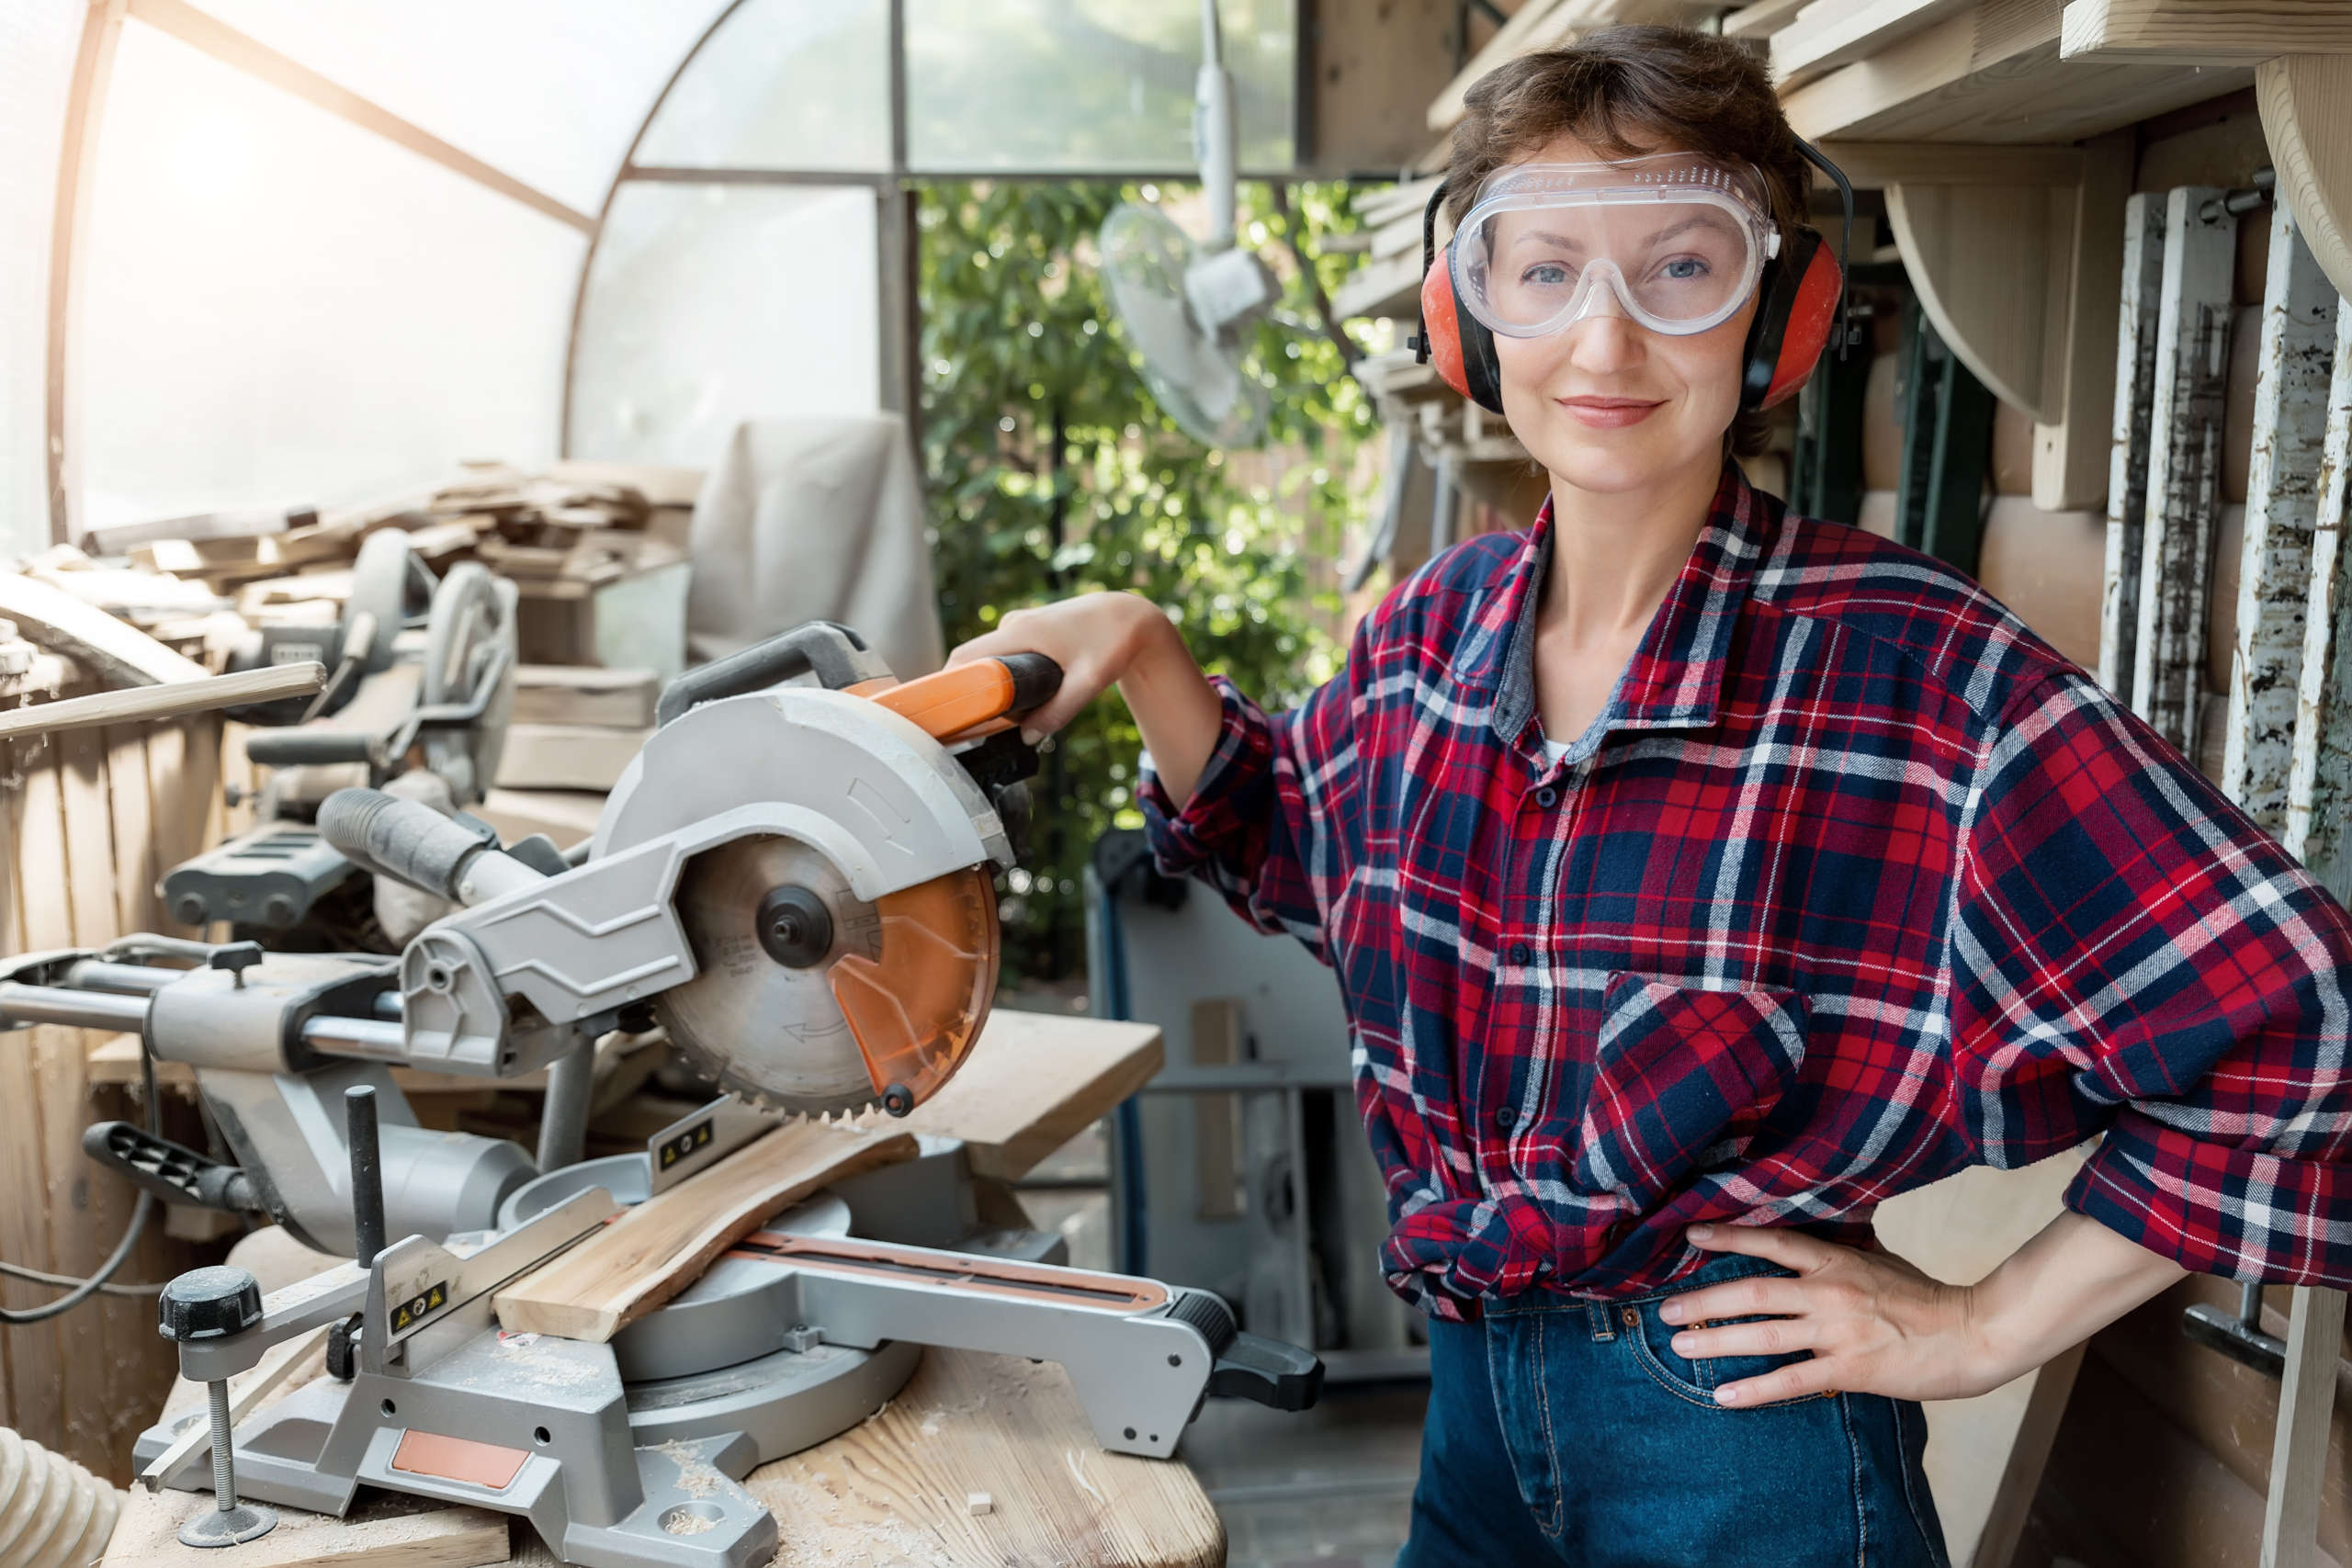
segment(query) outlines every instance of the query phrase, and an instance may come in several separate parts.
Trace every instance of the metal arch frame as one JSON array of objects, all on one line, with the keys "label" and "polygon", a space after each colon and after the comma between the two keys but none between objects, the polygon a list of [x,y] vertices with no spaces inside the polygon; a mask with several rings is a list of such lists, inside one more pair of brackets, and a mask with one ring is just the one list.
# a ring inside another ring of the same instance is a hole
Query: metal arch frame
[{"label": "metal arch frame", "polygon": [[[95,174],[94,151],[123,21],[133,17],[236,69],[582,231],[588,238],[575,288],[561,377],[557,451],[569,456],[579,338],[587,289],[606,220],[621,185],[634,179],[684,183],[797,184],[873,188],[878,201],[878,345],[883,400],[912,423],[919,416],[918,246],[907,160],[906,0],[888,0],[891,168],[886,173],[769,169],[697,170],[639,166],[634,158],[646,134],[687,70],[746,1],[728,0],[677,63],[646,111],[594,217],[577,211],[209,16],[187,0],[87,0],[62,130],[50,234],[44,355],[45,489],[52,543],[71,542],[78,493],[72,323]],[[982,169],[925,171],[925,179],[1186,179],[1198,171],[1071,170],[1024,172]],[[1306,62],[1312,0],[1296,0],[1295,32],[1299,84],[1311,83]],[[1294,150],[1306,146],[1309,97],[1295,90],[1292,108]]]}]

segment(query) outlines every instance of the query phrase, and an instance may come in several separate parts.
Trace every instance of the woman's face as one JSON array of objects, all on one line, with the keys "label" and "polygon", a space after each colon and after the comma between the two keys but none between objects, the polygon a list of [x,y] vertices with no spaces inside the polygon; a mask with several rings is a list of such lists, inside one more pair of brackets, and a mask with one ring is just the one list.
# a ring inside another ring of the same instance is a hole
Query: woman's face
[{"label": "woman's face", "polygon": [[[1757,306],[1753,295],[1731,316],[1710,330],[1680,337],[1651,332],[1628,316],[1604,288],[1600,309],[1556,333],[1532,338],[1495,337],[1505,416],[1516,435],[1557,482],[1600,494],[1635,491],[1666,482],[1701,464],[1712,476],[1721,466],[1724,436],[1737,411],[1747,334]],[[1521,161],[1566,164],[1600,161],[1603,156],[1576,137],[1564,135]]]}]

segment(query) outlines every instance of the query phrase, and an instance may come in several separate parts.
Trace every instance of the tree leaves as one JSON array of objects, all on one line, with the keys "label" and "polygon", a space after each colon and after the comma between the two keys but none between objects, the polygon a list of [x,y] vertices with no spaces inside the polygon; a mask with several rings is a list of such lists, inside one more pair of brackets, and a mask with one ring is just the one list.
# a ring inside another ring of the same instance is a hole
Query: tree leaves
[{"label": "tree leaves", "polygon": [[[1176,617],[1197,658],[1272,707],[1295,702],[1335,671],[1340,661],[1331,562],[1369,499],[1357,448],[1373,429],[1368,400],[1329,340],[1271,321],[1259,325],[1251,363],[1273,401],[1268,451],[1243,457],[1195,446],[1150,400],[1094,267],[1096,231],[1119,201],[1144,199],[1137,187],[1095,182],[930,185],[920,192],[922,433],[942,615],[951,645],[983,632],[1011,608],[1081,592],[1124,588],[1155,601]],[[1142,822],[1133,798],[1140,736],[1114,693],[1058,736],[1040,780],[1030,860],[1003,901],[1008,974],[1057,979],[1083,962],[1081,872],[1101,832]],[[1315,237],[1354,228],[1344,186],[1298,185],[1288,191],[1302,245],[1329,291],[1347,272],[1347,256],[1317,254]],[[1282,315],[1308,320],[1314,314],[1263,186],[1244,185],[1237,227],[1286,283]]]}]

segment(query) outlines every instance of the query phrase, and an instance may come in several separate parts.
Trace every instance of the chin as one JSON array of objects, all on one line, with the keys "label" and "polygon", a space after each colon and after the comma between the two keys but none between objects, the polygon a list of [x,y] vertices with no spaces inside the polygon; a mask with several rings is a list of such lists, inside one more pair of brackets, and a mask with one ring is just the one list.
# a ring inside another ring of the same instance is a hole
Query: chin
[{"label": "chin", "polygon": [[1594,494],[1617,494],[1656,487],[1702,463],[1713,472],[1721,465],[1722,432],[1713,432],[1695,440],[1690,432],[1649,432],[1638,428],[1603,433],[1571,424],[1571,416],[1562,414],[1537,431],[1527,432],[1519,421],[1510,422],[1532,455],[1559,482]]}]

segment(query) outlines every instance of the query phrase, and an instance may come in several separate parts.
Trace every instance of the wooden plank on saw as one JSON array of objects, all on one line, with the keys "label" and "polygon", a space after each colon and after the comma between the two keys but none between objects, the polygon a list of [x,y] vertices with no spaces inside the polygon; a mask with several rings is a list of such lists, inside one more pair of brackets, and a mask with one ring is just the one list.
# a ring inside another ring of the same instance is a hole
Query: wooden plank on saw
[{"label": "wooden plank on saw", "polygon": [[2312,555],[2339,297],[2298,232],[2287,203],[2274,203],[2254,412],[2254,426],[2221,787],[2269,834],[2283,833],[2311,580]]},{"label": "wooden plank on saw", "polygon": [[0,619],[15,621],[25,637],[81,661],[92,673],[115,684],[139,686],[205,678],[206,669],[104,611],[47,583],[14,570],[0,572]]},{"label": "wooden plank on saw", "polygon": [[1083,1017],[1065,1017],[999,1009],[992,1010],[968,1058],[934,1095],[904,1119],[886,1122],[878,1111],[865,1119],[869,1126],[963,1139],[974,1174],[1014,1181],[1146,1085],[1166,1059],[1161,1032],[1157,1025]]},{"label": "wooden plank on saw", "polygon": [[782,1209],[840,1179],[914,1155],[917,1145],[912,1134],[803,1121],[781,1126],[724,1159],[628,1211],[552,1262],[498,1292],[493,1303],[503,1325],[509,1332],[539,1332],[600,1343],[692,1283],[721,1251]]},{"label": "wooden plank on saw", "polygon": [[2340,900],[2352,894],[2352,835],[2345,831],[2347,799],[2352,793],[2352,561],[2343,548],[2348,481],[2352,481],[2352,310],[2338,310],[2319,480],[2311,577],[2282,843]]},{"label": "wooden plank on saw", "polygon": [[2107,541],[2102,592],[2098,681],[2130,706],[2136,660],[2140,573],[2149,458],[2153,428],[2153,393],[2164,248],[2164,199],[2149,192],[2127,199],[2117,343],[2117,364],[2109,486]]},{"label": "wooden plank on saw", "polygon": [[2260,1562],[2263,1568],[2314,1568],[2318,1561],[2318,1520],[2346,1314],[2345,1293],[2322,1288],[2298,1287],[2293,1292],[2279,1411],[2275,1431]]},{"label": "wooden plank on saw", "polygon": [[2167,193],[2164,266],[2161,287],[2132,706],[2159,734],[2188,754],[2196,749],[2214,535],[2220,513],[2224,385],[2232,316],[2236,219],[2219,200],[2225,193],[2213,186],[2181,186]]}]

